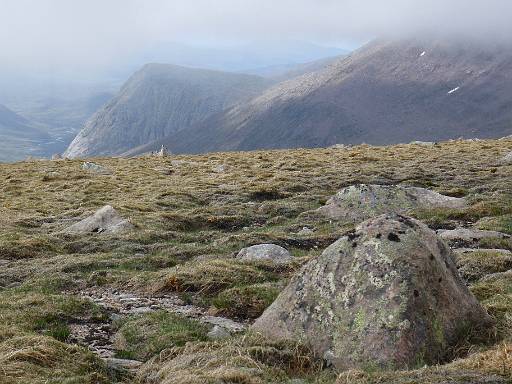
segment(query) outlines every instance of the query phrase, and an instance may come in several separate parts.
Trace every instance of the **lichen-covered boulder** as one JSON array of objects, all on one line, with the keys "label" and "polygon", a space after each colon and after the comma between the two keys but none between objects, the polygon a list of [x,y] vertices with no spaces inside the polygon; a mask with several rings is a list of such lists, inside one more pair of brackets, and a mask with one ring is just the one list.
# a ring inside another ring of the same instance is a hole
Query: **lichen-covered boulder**
[{"label": "lichen-covered boulder", "polygon": [[360,222],[384,213],[398,213],[405,214],[417,209],[451,208],[456,209],[465,207],[467,203],[464,198],[458,198],[442,195],[438,193],[427,189],[414,187],[409,187],[398,185],[374,185],[360,184],[347,187],[340,190],[337,194],[327,201],[326,205],[318,209],[317,212],[329,218],[337,220],[344,220],[348,222]]},{"label": "lichen-covered boulder", "polygon": [[259,261],[263,261],[270,262],[276,264],[284,264],[290,262],[293,258],[289,252],[284,248],[280,246],[272,244],[259,244],[261,245],[256,245],[242,249],[238,254],[236,258],[241,261],[248,262]]},{"label": "lichen-covered boulder", "polygon": [[118,212],[111,206],[106,205],[91,216],[84,219],[66,229],[64,232],[70,234],[102,233],[111,233],[115,234],[131,230],[134,228],[133,224],[129,221],[120,216]]},{"label": "lichen-covered boulder", "polygon": [[450,350],[471,331],[481,334],[493,326],[491,319],[462,281],[453,262],[451,250],[435,233],[419,221],[395,214],[381,216],[358,225],[356,231],[340,239],[325,250],[321,256],[308,263],[292,280],[276,300],[252,326],[253,330],[273,339],[299,340],[307,343],[321,356],[329,360],[339,369],[376,367],[386,369],[404,368],[442,361],[450,357]]}]

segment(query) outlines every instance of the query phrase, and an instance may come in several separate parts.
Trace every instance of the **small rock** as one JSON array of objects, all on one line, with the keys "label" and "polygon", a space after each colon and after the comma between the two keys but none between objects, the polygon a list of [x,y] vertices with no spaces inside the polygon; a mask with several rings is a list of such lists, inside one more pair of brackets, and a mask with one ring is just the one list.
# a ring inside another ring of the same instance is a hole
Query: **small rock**
[{"label": "small rock", "polygon": [[304,236],[310,235],[314,233],[314,230],[310,228],[306,227],[303,227],[297,234],[297,235]]},{"label": "small rock", "polygon": [[51,158],[51,159],[55,161],[56,160],[62,160],[62,155],[60,154],[53,154]]},{"label": "small rock", "polygon": [[416,141],[414,141],[409,144],[413,145],[417,145],[427,147],[432,147],[438,144],[434,142]]},{"label": "small rock", "polygon": [[505,156],[502,158],[502,163],[506,164],[507,165],[511,165],[512,163],[512,152],[509,153]]},{"label": "small rock", "polygon": [[199,321],[204,324],[207,324],[220,327],[231,333],[237,333],[243,331],[246,327],[242,324],[226,318],[213,316],[204,315],[199,318]]},{"label": "small rock", "polygon": [[351,146],[343,144],[335,144],[329,147],[330,149],[347,150],[351,148]]},{"label": "small rock", "polygon": [[81,167],[81,169],[87,171],[98,174],[105,174],[103,175],[111,174],[111,171],[104,167],[100,165],[90,162],[84,162]]},{"label": "small rock", "polygon": [[494,238],[497,239],[508,239],[512,237],[507,234],[499,232],[482,230],[467,228],[458,228],[453,230],[441,230],[437,231],[438,235],[444,240],[448,242],[453,246],[458,248],[468,246],[477,245],[481,240]]},{"label": "small rock", "polygon": [[139,361],[133,360],[113,358],[106,358],[104,360],[108,368],[109,368],[116,371],[129,371],[136,370],[141,367],[143,363]]},{"label": "small rock", "polygon": [[73,234],[98,233],[120,233],[134,229],[134,226],[127,220],[121,217],[113,207],[108,205],[99,210],[91,216],[71,226],[63,232]]},{"label": "small rock", "polygon": [[215,325],[211,331],[207,334],[208,337],[213,340],[220,340],[225,339],[230,337],[231,335],[226,329],[217,325]]},{"label": "small rock", "polygon": [[490,249],[470,248],[459,248],[453,250],[456,255],[464,255],[478,252],[499,254],[504,255],[512,255],[512,251],[503,249]]},{"label": "small rock", "polygon": [[272,244],[261,244],[242,249],[238,254],[236,258],[242,261],[250,262],[255,261],[269,261],[275,264],[282,264],[290,262],[293,258],[289,252],[284,248],[280,246]]},{"label": "small rock", "polygon": [[224,173],[226,170],[226,166],[222,164],[220,165],[218,165],[211,170],[215,173]]}]

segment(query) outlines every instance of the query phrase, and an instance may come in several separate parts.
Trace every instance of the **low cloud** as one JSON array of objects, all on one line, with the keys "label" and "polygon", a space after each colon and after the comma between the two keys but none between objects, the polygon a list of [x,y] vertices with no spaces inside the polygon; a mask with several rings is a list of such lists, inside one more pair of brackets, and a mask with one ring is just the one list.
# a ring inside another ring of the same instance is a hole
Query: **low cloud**
[{"label": "low cloud", "polygon": [[509,40],[512,33],[512,2],[503,0],[266,0],[24,0],[0,0],[0,45],[3,67],[29,66],[42,68],[55,66],[96,67],[107,66],[151,45],[166,41],[218,44],[230,44],[261,40],[289,39],[310,41],[328,45],[340,45],[363,42],[377,36],[388,35],[403,37],[433,33],[472,39]]}]

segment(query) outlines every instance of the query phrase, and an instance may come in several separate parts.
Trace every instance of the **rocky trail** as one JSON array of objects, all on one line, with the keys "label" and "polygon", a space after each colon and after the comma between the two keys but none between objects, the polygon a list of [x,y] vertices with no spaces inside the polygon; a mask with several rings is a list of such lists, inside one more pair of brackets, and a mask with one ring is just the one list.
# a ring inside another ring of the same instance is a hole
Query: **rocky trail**
[{"label": "rocky trail", "polygon": [[68,342],[86,347],[106,361],[108,365],[114,369],[129,370],[137,369],[143,362],[115,358],[116,350],[114,346],[114,338],[116,330],[113,323],[130,315],[138,315],[158,311],[165,311],[184,316],[211,327],[210,337],[214,339],[219,334],[236,334],[246,329],[247,325],[233,321],[227,318],[208,315],[207,310],[193,305],[188,305],[176,295],[164,295],[156,297],[145,296],[130,292],[126,292],[111,288],[100,288],[96,287],[83,290],[77,293],[80,297],[91,301],[108,313],[108,317],[104,322],[87,318],[69,325],[71,333],[68,338]]}]

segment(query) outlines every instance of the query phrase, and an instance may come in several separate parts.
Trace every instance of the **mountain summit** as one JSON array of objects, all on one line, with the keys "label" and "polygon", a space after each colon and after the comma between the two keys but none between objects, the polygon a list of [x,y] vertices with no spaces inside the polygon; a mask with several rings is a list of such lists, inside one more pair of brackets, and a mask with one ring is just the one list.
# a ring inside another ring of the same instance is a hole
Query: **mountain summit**
[{"label": "mountain summit", "polygon": [[164,137],[179,131],[203,120],[210,115],[258,94],[269,85],[270,81],[256,76],[190,68],[163,64],[148,64],[132,76],[117,95],[91,118],[70,145],[64,155],[72,158],[105,155],[105,156],[118,155],[132,148]]},{"label": "mountain summit", "polygon": [[373,144],[389,144],[418,140],[435,141],[461,137],[477,137],[486,138],[506,136],[512,132],[512,52],[508,47],[484,47],[475,44],[438,41],[411,40],[400,41],[374,41],[347,57],[339,59],[324,69],[278,84],[247,103],[237,105],[204,121],[189,129],[142,147],[130,153],[145,152],[165,144],[175,153],[196,153],[214,151],[328,146],[338,143],[355,144],[365,142]]}]

